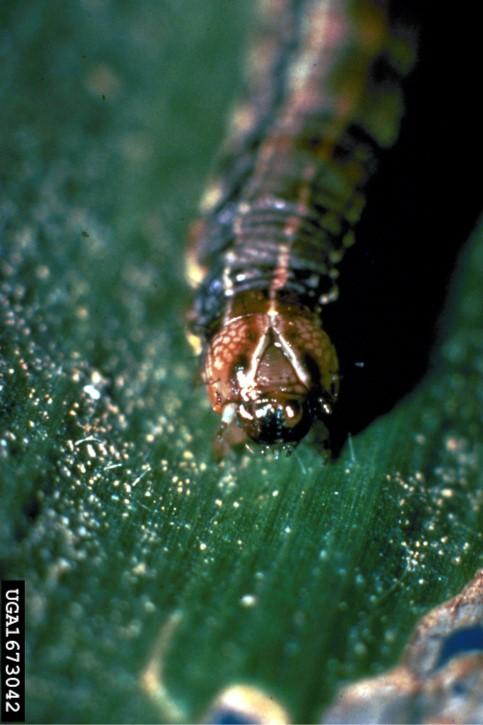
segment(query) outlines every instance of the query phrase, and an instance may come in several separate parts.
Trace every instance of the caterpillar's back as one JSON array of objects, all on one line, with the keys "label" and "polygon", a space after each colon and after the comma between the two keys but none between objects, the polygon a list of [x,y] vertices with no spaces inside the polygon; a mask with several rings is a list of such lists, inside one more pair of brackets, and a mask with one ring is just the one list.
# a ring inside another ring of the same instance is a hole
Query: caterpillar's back
[{"label": "caterpillar's back", "polygon": [[197,288],[190,318],[190,340],[201,340],[203,376],[213,409],[222,416],[222,446],[228,447],[249,437],[258,442],[294,444],[304,436],[315,420],[330,414],[339,386],[337,353],[322,326],[322,307],[337,297],[337,264],[353,241],[353,230],[364,205],[364,188],[375,167],[381,150],[396,141],[402,110],[401,78],[411,67],[413,56],[410,34],[402,27],[389,27],[387,4],[368,0],[267,0],[261,3],[258,31],[249,55],[246,96],[232,114],[228,138],[220,158],[218,177],[209,185],[201,204],[203,216],[192,226],[187,275]]}]

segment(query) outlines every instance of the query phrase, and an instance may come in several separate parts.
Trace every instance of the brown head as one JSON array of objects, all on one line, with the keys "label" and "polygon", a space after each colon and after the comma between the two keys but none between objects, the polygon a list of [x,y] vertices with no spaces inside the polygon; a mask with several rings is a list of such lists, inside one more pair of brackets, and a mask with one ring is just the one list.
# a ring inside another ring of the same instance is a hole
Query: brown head
[{"label": "brown head", "polygon": [[306,435],[314,420],[330,413],[338,391],[338,364],[335,351],[326,333],[322,330],[319,319],[312,313],[288,305],[271,312],[254,312],[231,319],[213,338],[206,353],[204,377],[213,410],[221,415],[223,429],[237,427],[252,440],[266,444],[283,443],[294,444]]}]

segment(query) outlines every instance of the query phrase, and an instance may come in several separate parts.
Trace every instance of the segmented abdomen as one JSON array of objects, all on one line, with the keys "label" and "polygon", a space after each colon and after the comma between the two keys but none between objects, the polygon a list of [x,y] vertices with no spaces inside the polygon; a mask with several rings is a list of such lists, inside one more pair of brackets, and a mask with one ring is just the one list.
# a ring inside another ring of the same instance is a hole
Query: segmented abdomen
[{"label": "segmented abdomen", "polygon": [[[367,0],[268,0],[260,4],[259,31],[249,55],[248,84],[245,98],[232,115],[230,131],[219,163],[220,175],[208,188],[202,203],[203,218],[193,227],[187,274],[198,284],[191,316],[191,331],[201,338],[206,357],[212,340],[237,315],[293,316],[297,307],[321,327],[321,307],[337,296],[337,264],[353,239],[353,229],[363,209],[364,188],[375,167],[380,149],[392,144],[397,135],[402,109],[400,78],[411,66],[412,53],[401,29],[389,29],[388,10],[384,3]],[[326,392],[320,376],[307,376],[319,394]],[[233,400],[244,392],[234,382],[224,401]],[[252,400],[257,396],[254,373],[250,395]],[[260,352],[252,367],[260,363]]]}]

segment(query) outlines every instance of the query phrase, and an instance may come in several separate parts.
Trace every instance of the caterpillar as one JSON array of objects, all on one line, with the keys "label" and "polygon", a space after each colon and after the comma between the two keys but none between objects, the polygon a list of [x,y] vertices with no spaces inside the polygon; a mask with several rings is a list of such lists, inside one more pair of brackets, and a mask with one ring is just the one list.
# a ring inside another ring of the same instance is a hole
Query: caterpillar
[{"label": "caterpillar", "polygon": [[202,358],[202,376],[213,411],[221,416],[219,447],[222,453],[247,440],[290,448],[301,440],[316,421],[325,421],[331,415],[339,390],[339,364],[336,350],[323,326],[323,306],[338,299],[338,264],[354,240],[354,229],[364,208],[364,189],[375,170],[380,153],[396,141],[403,110],[401,82],[414,62],[414,39],[404,26],[391,23],[389,4],[372,0],[268,0],[259,3],[256,35],[248,54],[246,90],[232,114],[218,164],[218,173],[202,197],[200,218],[191,226],[187,260],[187,278],[196,289],[188,321],[189,339]]}]

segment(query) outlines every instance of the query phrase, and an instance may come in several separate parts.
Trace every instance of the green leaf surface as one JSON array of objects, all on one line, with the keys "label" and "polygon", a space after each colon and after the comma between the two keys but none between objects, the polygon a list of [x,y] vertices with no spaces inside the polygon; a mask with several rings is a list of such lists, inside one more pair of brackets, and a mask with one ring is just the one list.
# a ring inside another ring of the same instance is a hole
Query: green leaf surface
[{"label": "green leaf surface", "polygon": [[[459,591],[481,562],[481,413],[483,401],[483,335],[481,309],[483,227],[474,233],[457,265],[429,372],[405,398],[348,442],[331,463],[307,444],[289,458],[253,455],[219,465],[212,461],[211,442],[217,423],[195,378],[196,364],[184,341],[184,315],[189,298],[183,278],[184,239],[211,159],[223,135],[225,114],[239,87],[242,41],[250,16],[250,4],[164,0],[157,2],[52,1],[4,3],[0,10],[1,96],[1,355],[0,440],[1,476],[0,551],[2,577],[27,579],[27,716],[34,722],[156,722],[170,720],[177,712],[189,722],[201,716],[220,689],[239,682],[250,683],[274,695],[296,721],[313,721],[343,683],[384,670],[397,660],[417,619],[431,607]],[[160,661],[165,698],[151,699],[140,682],[157,640],[163,643]]]}]

